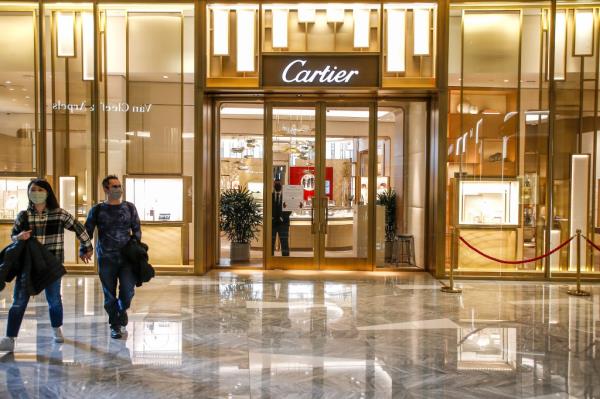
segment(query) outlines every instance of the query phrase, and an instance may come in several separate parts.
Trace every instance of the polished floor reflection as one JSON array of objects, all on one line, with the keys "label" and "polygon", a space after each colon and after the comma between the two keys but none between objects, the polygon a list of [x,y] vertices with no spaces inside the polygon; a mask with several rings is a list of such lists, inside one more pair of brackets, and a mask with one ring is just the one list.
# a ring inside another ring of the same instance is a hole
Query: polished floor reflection
[{"label": "polished floor reflection", "polygon": [[[53,344],[45,301],[42,295],[31,301],[14,354],[0,354],[0,398],[109,398],[516,398],[600,398],[600,286],[585,287],[593,292],[592,298],[568,297],[566,285],[516,282],[464,282],[462,296],[439,292],[439,283],[426,273],[355,273],[255,272],[214,272],[204,277],[160,277],[138,290],[131,311],[126,339],[110,340],[98,280],[93,277],[68,277],[63,280],[65,344]],[[0,293],[1,330],[5,329],[6,315],[11,302],[9,288]]]}]

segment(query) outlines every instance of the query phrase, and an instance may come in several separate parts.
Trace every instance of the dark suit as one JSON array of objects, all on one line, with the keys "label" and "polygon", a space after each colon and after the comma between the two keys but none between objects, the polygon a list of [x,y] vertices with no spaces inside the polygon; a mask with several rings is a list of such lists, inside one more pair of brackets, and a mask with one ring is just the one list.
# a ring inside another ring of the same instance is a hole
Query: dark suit
[{"label": "dark suit", "polygon": [[273,256],[277,234],[279,238],[281,245],[282,256],[289,256],[289,236],[290,216],[291,212],[283,210],[283,201],[282,192],[272,192],[272,240],[271,253]]}]

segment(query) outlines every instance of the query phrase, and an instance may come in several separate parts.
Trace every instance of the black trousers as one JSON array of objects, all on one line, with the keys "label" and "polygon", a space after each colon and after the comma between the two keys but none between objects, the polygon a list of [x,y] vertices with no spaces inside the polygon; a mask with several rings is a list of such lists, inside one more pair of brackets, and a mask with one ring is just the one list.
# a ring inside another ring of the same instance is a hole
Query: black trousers
[{"label": "black trousers", "polygon": [[271,255],[274,255],[275,244],[277,235],[279,235],[279,238],[281,245],[282,256],[289,256],[289,223],[273,223],[272,226]]}]

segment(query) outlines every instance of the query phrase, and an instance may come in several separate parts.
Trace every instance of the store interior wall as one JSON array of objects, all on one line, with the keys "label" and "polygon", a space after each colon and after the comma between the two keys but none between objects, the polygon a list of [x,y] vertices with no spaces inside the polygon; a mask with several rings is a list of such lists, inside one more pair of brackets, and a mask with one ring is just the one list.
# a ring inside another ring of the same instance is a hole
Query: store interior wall
[{"label": "store interior wall", "polygon": [[424,102],[411,102],[408,108],[408,127],[407,166],[406,170],[407,182],[406,205],[407,203],[406,226],[407,232],[414,236],[415,248],[415,258],[416,266],[424,267],[425,233],[426,195],[426,179],[427,163],[426,159],[427,149],[427,104]]}]

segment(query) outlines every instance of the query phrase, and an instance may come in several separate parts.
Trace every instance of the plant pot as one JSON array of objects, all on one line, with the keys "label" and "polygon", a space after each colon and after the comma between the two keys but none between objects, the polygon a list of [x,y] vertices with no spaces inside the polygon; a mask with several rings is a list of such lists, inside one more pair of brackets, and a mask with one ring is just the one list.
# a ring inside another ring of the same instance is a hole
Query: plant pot
[{"label": "plant pot", "polygon": [[246,262],[250,260],[250,243],[231,243],[230,254],[231,262]]},{"label": "plant pot", "polygon": [[385,241],[384,252],[384,259],[386,263],[390,263],[393,262],[393,257],[394,241]]}]

